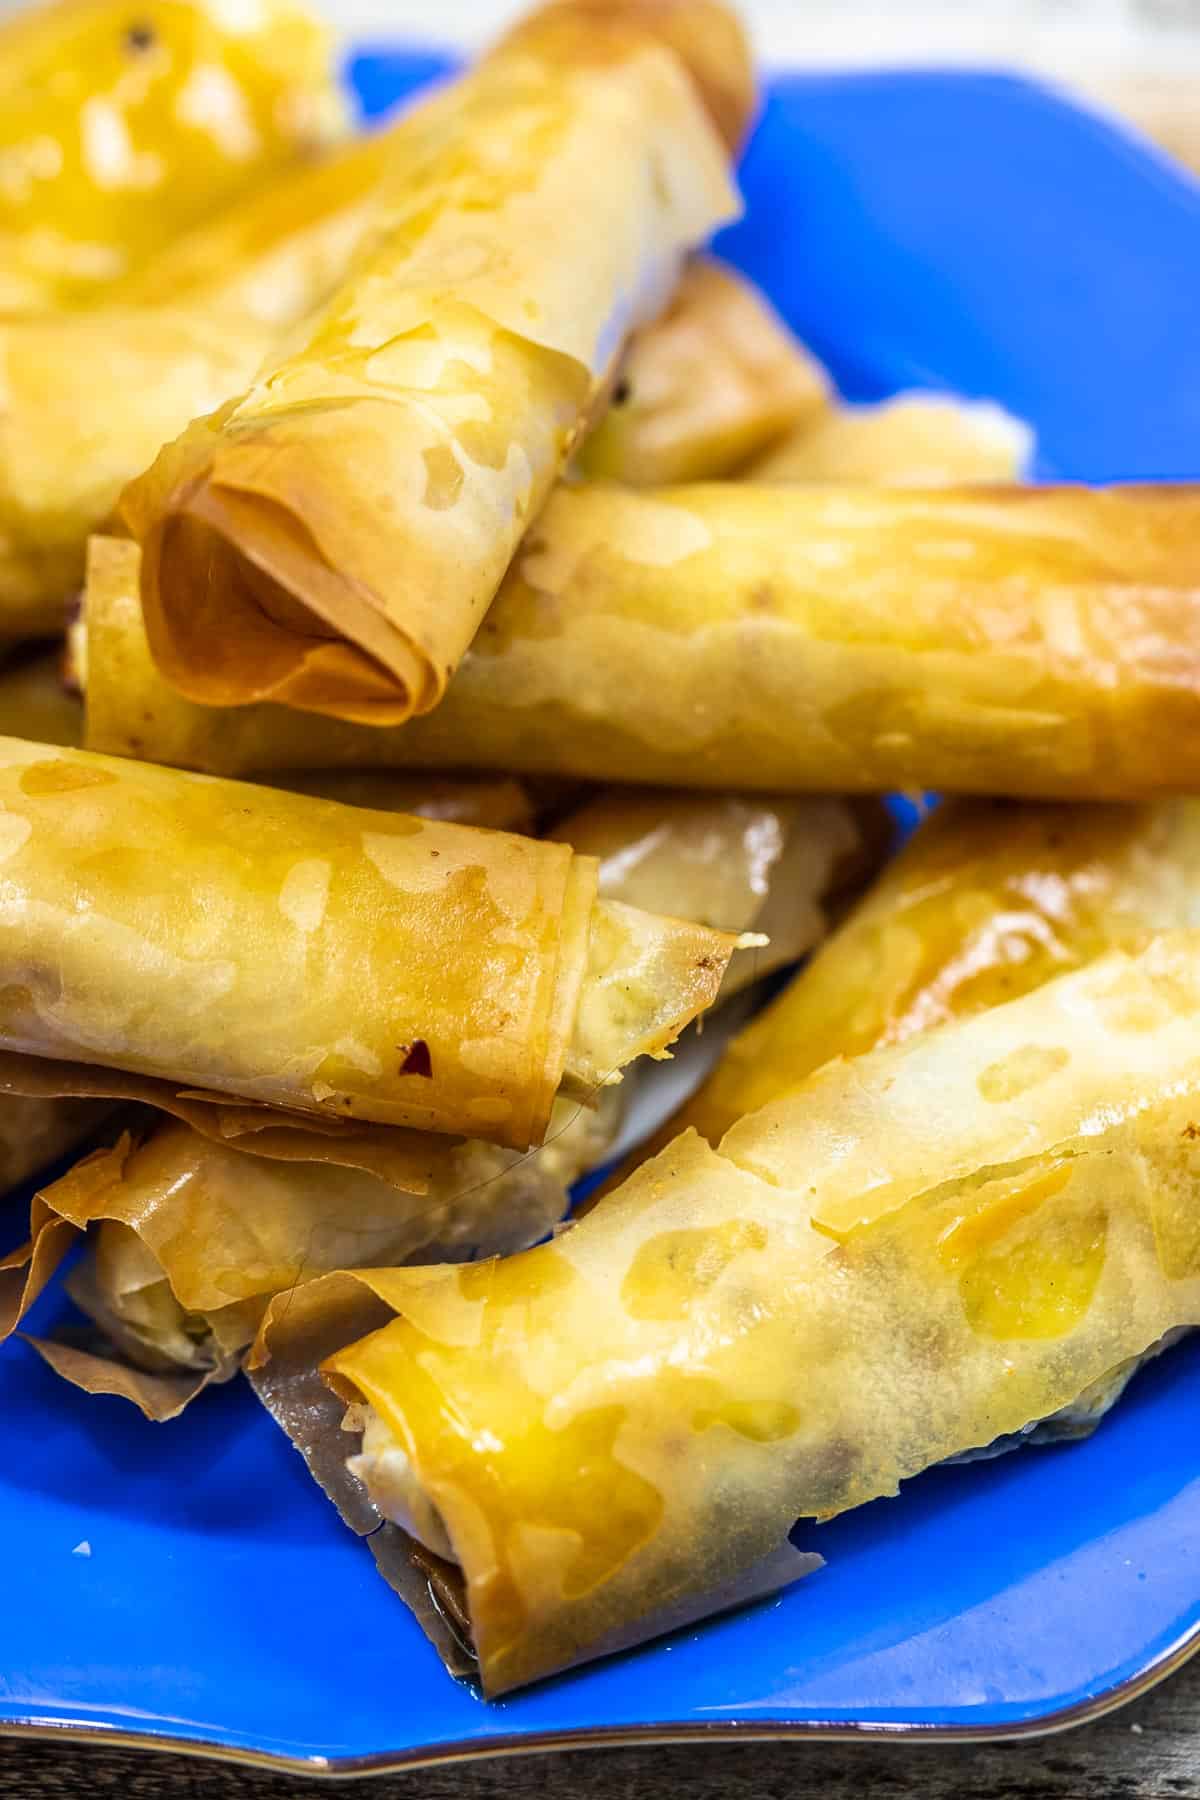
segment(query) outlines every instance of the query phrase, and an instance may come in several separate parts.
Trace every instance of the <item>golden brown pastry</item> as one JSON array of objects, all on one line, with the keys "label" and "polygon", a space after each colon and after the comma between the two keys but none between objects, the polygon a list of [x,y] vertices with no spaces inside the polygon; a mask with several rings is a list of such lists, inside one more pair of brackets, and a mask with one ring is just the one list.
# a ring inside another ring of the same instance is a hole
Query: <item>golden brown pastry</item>
[{"label": "golden brown pastry", "polygon": [[755,481],[869,483],[923,488],[970,483],[1017,481],[1027,470],[1033,448],[1029,428],[994,404],[964,401],[944,395],[911,393],[875,405],[832,407],[802,423],[785,441],[754,464],[749,474]]},{"label": "golden brown pastry", "polygon": [[736,938],[596,898],[596,863],[560,844],[361,807],[5,738],[0,741],[0,1047],[28,1056],[96,1064],[340,1122],[362,1120],[479,1137],[521,1149],[541,1141],[560,1085],[586,1097],[638,1054],[662,1055],[681,1028],[713,999]]},{"label": "golden brown pastry", "polygon": [[330,34],[314,14],[288,0],[235,9],[202,0],[140,0],[135,9],[106,0],[48,0],[5,15],[0,38],[0,314],[87,303],[161,252],[165,243],[321,147],[343,124],[344,108],[336,80]]},{"label": "golden brown pastry", "polygon": [[320,301],[343,272],[372,218],[371,191],[387,158],[388,133],[359,141],[321,161],[302,165],[186,235],[133,277],[115,285],[105,305],[69,315],[54,313],[0,322],[0,374],[4,395],[0,432],[0,641],[61,630],[66,607],[83,580],[86,536],[106,523],[123,489],[192,418],[214,408],[244,387],[281,334]]},{"label": "golden brown pastry", "polygon": [[819,427],[830,403],[830,384],[822,367],[790,333],[766,299],[745,277],[714,259],[699,258],[689,264],[665,313],[634,336],[623,360],[610,404],[583,444],[576,461],[581,475],[654,487],[732,475],[792,429],[800,439]]},{"label": "golden brown pastry", "polygon": [[392,1519],[391,1543],[371,1540],[385,1567],[398,1558],[456,1594],[487,1692],[502,1692],[788,1580],[808,1567],[787,1540],[820,1550],[818,1520],[888,1493],[930,1464],[1019,1433],[1073,1405],[1180,1328],[1200,1323],[1200,1125],[1200,938],[1165,935],[1137,956],[1116,950],[1014,1002],[865,1057],[831,1063],[789,1097],[743,1120],[715,1150],[688,1132],[553,1243],[482,1266],[373,1272],[359,1280],[394,1321],[330,1357],[325,1371],[349,1411],[351,1459],[339,1488],[361,1521]]},{"label": "golden brown pastry", "polygon": [[1184,799],[1137,807],[947,802],[929,818],[803,972],[730,1041],[705,1083],[655,1140],[661,1144],[689,1125],[714,1145],[742,1117],[793,1089],[830,1058],[858,1054],[1007,1001],[1108,950],[1157,930],[1200,926],[1200,802]]},{"label": "golden brown pastry", "polygon": [[712,38],[741,44],[735,22],[710,0],[688,0],[672,9],[615,0],[559,0],[540,9],[466,75],[411,111],[395,132],[368,243],[340,284],[238,398],[188,429],[125,494],[122,516],[143,547],[142,595],[153,654],[169,679],[193,699],[221,705],[267,699],[378,725],[433,708],[489,605],[528,522],[541,506],[602,394],[628,332],[664,304],[685,256],[736,210],[707,60]]},{"label": "golden brown pastry", "polygon": [[1200,622],[1200,499],[1193,487],[916,490],[715,484],[639,493],[601,485],[558,490],[536,524],[443,702],[430,717],[377,732],[258,707],[219,714],[186,704],[153,674],[138,625],[130,568],[112,560],[88,628],[104,646],[89,682],[89,744],[229,772],[315,761],[331,766],[483,767],[707,789],[868,791],[899,787],[1094,800],[1150,797],[1200,786],[1200,677],[1193,647]]}]

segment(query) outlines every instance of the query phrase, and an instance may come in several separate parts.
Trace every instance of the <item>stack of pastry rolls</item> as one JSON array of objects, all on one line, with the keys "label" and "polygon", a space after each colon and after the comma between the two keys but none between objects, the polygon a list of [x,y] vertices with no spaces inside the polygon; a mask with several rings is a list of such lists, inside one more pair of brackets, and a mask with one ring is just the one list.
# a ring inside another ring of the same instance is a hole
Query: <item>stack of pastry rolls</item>
[{"label": "stack of pastry rolls", "polygon": [[[77,1388],[125,1396],[158,1424],[242,1371],[447,1659],[495,1694],[773,1590],[819,1564],[819,1520],[889,1492],[933,1462],[1092,1430],[1140,1366],[1198,1320],[1200,850],[1200,489],[1027,485],[1033,433],[987,400],[918,393],[854,409],[754,287],[705,248],[739,207],[733,170],[757,101],[741,25],[721,0],[547,0],[466,71],[369,136],[351,133],[310,22],[225,44],[229,106],[253,150],[203,192],[177,106],[136,114],[164,168],[161,243],[115,206],[83,228],[87,160],[38,217],[0,217],[0,336],[10,401],[0,428],[0,830],[0,1136],[9,1188],[75,1143],[87,1151],[40,1184],[0,1269],[0,1337],[14,1332],[82,1239],[66,1285],[87,1325],[38,1329],[34,1348]],[[631,1145],[625,1099],[688,1026],[717,1006],[716,1053],[697,1091]],[[116,26],[102,0],[53,0],[19,55],[68,58],[76,83],[55,131],[80,143],[92,92],[78,45]],[[951,794],[884,870],[890,790]],[[571,1218],[570,1188],[621,1144],[620,1164]]]}]

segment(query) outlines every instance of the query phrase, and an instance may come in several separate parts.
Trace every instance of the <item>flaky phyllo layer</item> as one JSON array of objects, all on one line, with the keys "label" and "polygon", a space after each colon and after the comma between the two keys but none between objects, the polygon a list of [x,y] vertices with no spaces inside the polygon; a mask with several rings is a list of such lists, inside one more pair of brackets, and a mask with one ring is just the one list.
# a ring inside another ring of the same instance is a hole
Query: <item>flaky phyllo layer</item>
[{"label": "flaky phyllo layer", "polygon": [[0,844],[5,880],[0,902],[0,1050],[122,1070],[169,1085],[291,1109],[292,1121],[344,1132],[364,1122],[480,1138],[519,1149],[541,1142],[559,1086],[588,1091],[616,1077],[632,1055],[658,1054],[718,991],[735,937],[596,899],[597,863],[562,844],[181,773],[155,766],[0,739]]},{"label": "flaky phyllo layer", "polygon": [[107,298],[107,303],[70,314],[43,314],[0,321],[0,359],[6,401],[0,420],[0,638],[61,631],[66,601],[83,580],[86,538],[110,517],[124,486],[147,466],[166,440],[243,388],[283,333],[321,300],[344,269],[370,221],[370,191],[386,159],[387,133],[378,133],[317,162],[303,164],[189,233]]},{"label": "flaky phyllo layer", "polygon": [[0,313],[7,317],[85,307],[119,292],[188,232],[280,180],[322,148],[347,124],[333,33],[309,11],[282,0],[239,11],[203,0],[149,0],[135,19],[111,0],[52,0],[49,4],[13,9],[0,26],[0,160],[8,172],[0,197]]},{"label": "flaky phyllo layer", "polygon": [[[256,1154],[252,1135],[224,1143],[181,1120],[162,1122],[140,1143],[124,1133],[115,1145],[88,1156],[40,1193],[32,1204],[29,1243],[0,1263],[0,1339],[15,1327],[82,1231],[89,1239],[67,1282],[71,1295],[96,1328],[86,1337],[31,1340],[59,1374],[90,1391],[123,1395],[155,1421],[174,1417],[207,1386],[236,1374],[270,1300],[330,1271],[360,1264],[453,1261],[520,1250],[544,1237],[563,1217],[570,1183],[601,1157],[621,1117],[618,1092],[596,1109],[563,1099],[555,1106],[548,1145],[530,1154],[472,1141],[427,1138],[423,1168],[404,1186],[326,1144],[323,1160]],[[2,1122],[15,1106],[47,1105],[7,1098],[0,1110]]]},{"label": "flaky phyllo layer", "polygon": [[1144,939],[1147,933],[1200,925],[1200,803],[1183,799],[1142,806],[1013,805],[984,801],[952,801],[936,809],[801,973],[731,1040],[711,1074],[662,1131],[655,1150],[690,1125],[715,1145],[738,1119],[789,1092],[833,1056],[854,1056],[1016,998],[1108,950]]},{"label": "flaky phyllo layer", "polygon": [[[1200,777],[1195,639],[1200,602],[1195,544],[1200,495],[1194,487],[913,489],[746,481],[636,490],[602,484],[559,485],[527,535],[441,702],[429,716],[377,731],[264,705],[221,712],[187,703],[153,668],[137,610],[117,604],[115,569],[87,603],[97,634],[89,677],[89,745],[230,773],[304,765],[484,768],[695,788],[881,792],[895,787],[1097,801],[1195,791]],[[139,746],[131,746],[124,679],[136,684]]]},{"label": "flaky phyllo layer", "polygon": [[393,133],[367,240],[332,292],[221,409],[193,423],[127,492],[122,512],[144,549],[142,594],[156,660],[190,698],[221,704],[270,699],[347,719],[392,723],[435,707],[488,606],[528,522],[537,512],[600,400],[628,332],[664,305],[687,253],[738,210],[705,63],[709,30],[723,34],[749,88],[745,50],[732,18],[701,2],[677,8],[683,29],[675,37],[653,8],[553,4],[534,14],[469,72],[412,109]]},{"label": "flaky phyllo layer", "polygon": [[1179,932],[1138,953],[1113,952],[1017,1001],[855,1061],[827,1064],[791,1095],[736,1125],[716,1151],[688,1132],[554,1242],[498,1263],[392,1272],[375,1287],[397,1318],[326,1363],[338,1396],[374,1412],[410,1465],[421,1516],[436,1514],[461,1571],[465,1605],[486,1686],[497,1692],[659,1629],[707,1596],[752,1590],[798,1518],[819,1519],[887,1493],[916,1471],[1058,1413],[1174,1329],[1200,1319],[1200,939]]}]

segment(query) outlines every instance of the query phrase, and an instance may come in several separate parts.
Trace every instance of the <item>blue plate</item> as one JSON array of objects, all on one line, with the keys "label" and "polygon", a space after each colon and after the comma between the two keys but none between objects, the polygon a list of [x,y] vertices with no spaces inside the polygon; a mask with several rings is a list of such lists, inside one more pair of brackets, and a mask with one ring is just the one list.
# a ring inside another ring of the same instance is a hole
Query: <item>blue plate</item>
[{"label": "blue plate", "polygon": [[[0,1352],[0,1539],[5,1549],[0,1625],[0,1730],[87,1733],[341,1773],[504,1750],[661,1737],[915,1731],[947,1737],[1015,1735],[1081,1719],[1114,1704],[1178,1662],[1200,1635],[1200,1479],[1193,1447],[1200,1402],[1200,1342],[1176,1350],[1139,1376],[1128,1397],[1090,1442],[922,1475],[894,1499],[802,1534],[828,1565],[781,1598],[490,1706],[448,1677],[418,1629],[309,1480],[300,1460],[240,1385],[211,1393],[176,1425],[151,1427],[118,1400],[86,1398],[58,1382],[23,1343]],[[722,247],[758,279],[856,398],[919,384],[999,399],[1038,427],[1042,471],[1088,479],[1200,476],[1200,340],[1194,328],[1200,273],[1200,189],[1144,143],[1042,89],[1000,76],[916,74],[781,79],[745,163],[748,216]],[[390,52],[360,56],[353,69],[367,111],[376,112],[443,65]],[[31,1323],[44,1329],[64,1303],[51,1293]]]}]

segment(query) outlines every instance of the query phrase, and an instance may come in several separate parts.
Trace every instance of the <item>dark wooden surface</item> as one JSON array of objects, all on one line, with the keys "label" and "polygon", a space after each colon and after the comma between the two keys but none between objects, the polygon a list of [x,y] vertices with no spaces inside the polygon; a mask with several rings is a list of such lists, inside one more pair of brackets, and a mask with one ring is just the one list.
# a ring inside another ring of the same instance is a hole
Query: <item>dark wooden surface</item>
[{"label": "dark wooden surface", "polygon": [[351,1785],[266,1773],[174,1756],[0,1739],[0,1800],[286,1800],[332,1793],[360,1794],[373,1800],[513,1800],[535,1792],[539,1800],[677,1800],[864,1800],[865,1795],[918,1800],[1200,1800],[1200,1664],[1199,1658],[1152,1694],[1090,1727],[1025,1743],[991,1746],[910,1746],[901,1743],[724,1745],[582,1752],[427,1769]]}]

